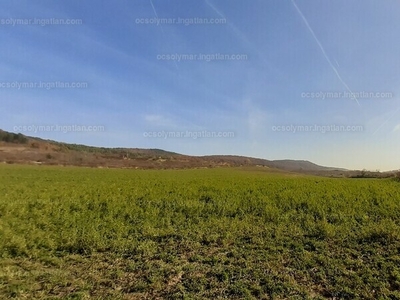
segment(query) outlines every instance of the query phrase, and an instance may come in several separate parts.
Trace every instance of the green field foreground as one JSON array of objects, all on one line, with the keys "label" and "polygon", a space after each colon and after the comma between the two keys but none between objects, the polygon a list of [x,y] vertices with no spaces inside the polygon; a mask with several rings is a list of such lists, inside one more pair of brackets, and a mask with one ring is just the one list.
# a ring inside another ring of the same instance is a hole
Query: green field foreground
[{"label": "green field foreground", "polygon": [[263,168],[255,169],[141,170],[0,165],[0,299],[266,299],[400,299],[400,182],[389,179],[332,179],[272,173]]}]

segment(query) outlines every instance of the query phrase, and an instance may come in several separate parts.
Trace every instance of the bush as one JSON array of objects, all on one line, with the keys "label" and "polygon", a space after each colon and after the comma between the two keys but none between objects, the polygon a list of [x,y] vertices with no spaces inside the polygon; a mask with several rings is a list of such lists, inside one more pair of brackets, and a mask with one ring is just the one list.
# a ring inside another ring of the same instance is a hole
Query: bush
[{"label": "bush", "polygon": [[11,143],[19,143],[24,144],[22,143],[27,143],[28,139],[23,135],[19,133],[18,134],[14,133],[10,133],[2,131],[0,131],[0,141]]},{"label": "bush", "polygon": [[400,181],[400,171],[397,172],[397,174],[396,172],[394,176],[397,181]]}]

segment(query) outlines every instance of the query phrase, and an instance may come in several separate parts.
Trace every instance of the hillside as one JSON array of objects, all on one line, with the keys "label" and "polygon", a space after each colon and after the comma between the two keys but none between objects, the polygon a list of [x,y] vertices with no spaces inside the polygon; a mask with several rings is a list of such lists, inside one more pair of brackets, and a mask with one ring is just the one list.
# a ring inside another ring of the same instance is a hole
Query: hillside
[{"label": "hillside", "polygon": [[171,152],[159,149],[119,148],[107,148],[65,143],[12,133],[0,130],[0,162],[7,163],[76,166],[93,167],[128,168],[145,169],[202,168],[223,167],[238,167],[245,166],[271,168],[289,172],[294,172],[318,175],[339,177],[346,176],[359,176],[361,171],[350,171],[340,168],[336,168],[320,166],[309,161],[297,160],[269,160],[249,157],[228,155],[192,156]]}]

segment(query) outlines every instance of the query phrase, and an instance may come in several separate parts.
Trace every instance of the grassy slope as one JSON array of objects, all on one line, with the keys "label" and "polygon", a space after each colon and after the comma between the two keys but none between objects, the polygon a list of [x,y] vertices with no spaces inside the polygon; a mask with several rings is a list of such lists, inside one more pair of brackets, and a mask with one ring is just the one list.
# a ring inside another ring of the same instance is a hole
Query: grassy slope
[{"label": "grassy slope", "polygon": [[0,169],[0,298],[37,299],[59,298],[82,299],[88,298],[109,299],[173,298],[180,299],[228,298],[269,299],[289,298],[394,299],[400,299],[400,183],[390,180],[367,180],[332,179],[276,174],[260,171],[233,169],[144,171],[140,170],[115,170],[4,165]]}]

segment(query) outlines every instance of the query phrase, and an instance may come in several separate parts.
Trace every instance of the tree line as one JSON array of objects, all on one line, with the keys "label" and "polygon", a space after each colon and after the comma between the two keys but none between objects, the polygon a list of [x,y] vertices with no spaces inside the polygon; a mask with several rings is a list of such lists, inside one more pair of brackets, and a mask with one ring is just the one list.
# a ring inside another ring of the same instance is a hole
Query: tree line
[{"label": "tree line", "polygon": [[23,144],[28,142],[28,140],[25,136],[20,133],[16,134],[17,133],[10,133],[2,131],[0,131],[0,141],[12,143],[18,143]]}]

